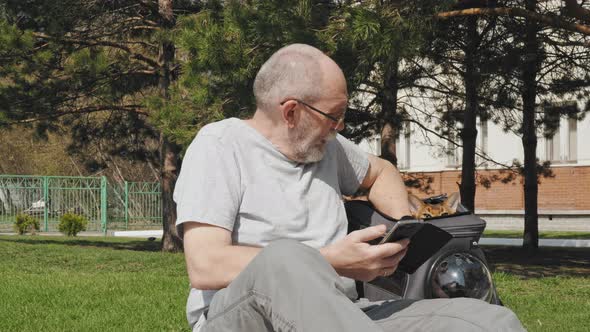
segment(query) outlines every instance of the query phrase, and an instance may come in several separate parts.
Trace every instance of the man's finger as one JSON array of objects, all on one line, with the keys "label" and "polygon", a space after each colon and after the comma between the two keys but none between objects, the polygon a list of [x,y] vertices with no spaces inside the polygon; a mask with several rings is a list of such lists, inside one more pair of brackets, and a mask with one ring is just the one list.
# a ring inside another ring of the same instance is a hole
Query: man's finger
[{"label": "man's finger", "polygon": [[407,252],[407,248],[404,249],[398,253],[392,256],[387,257],[382,259],[381,264],[384,268],[395,268],[403,258]]},{"label": "man's finger", "polygon": [[399,253],[406,248],[409,244],[409,239],[402,239],[402,240],[395,242],[386,243],[378,245],[372,246],[372,250],[374,250],[374,254],[378,257],[386,257],[393,256]]},{"label": "man's finger", "polygon": [[384,235],[386,231],[386,225],[376,225],[352,232],[350,233],[350,237],[357,242],[367,242],[375,239]]}]

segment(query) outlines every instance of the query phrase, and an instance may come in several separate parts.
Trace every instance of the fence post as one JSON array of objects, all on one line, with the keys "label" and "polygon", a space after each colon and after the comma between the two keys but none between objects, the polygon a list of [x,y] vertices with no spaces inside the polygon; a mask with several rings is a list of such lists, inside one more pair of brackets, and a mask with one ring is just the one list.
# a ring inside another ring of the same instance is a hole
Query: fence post
[{"label": "fence post", "polygon": [[106,236],[107,230],[107,180],[105,176],[101,176],[101,224],[104,235]]},{"label": "fence post", "polygon": [[44,231],[48,233],[48,210],[49,206],[48,193],[48,180],[49,180],[48,176],[43,176],[43,182],[42,180],[43,186],[43,192],[44,212]]},{"label": "fence post", "polygon": [[125,181],[124,193],[125,197],[124,201],[125,219],[125,228],[127,231],[128,227],[128,223],[129,215],[128,211],[129,201],[129,185],[128,181]]}]

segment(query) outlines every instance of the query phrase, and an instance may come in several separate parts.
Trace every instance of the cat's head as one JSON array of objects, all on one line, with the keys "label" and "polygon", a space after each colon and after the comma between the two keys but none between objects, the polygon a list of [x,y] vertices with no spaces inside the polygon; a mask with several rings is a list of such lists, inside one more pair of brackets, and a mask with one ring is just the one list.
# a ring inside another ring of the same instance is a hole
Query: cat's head
[{"label": "cat's head", "polygon": [[410,209],[411,212],[414,217],[420,219],[425,219],[450,215],[455,214],[457,209],[460,202],[460,196],[458,192],[450,194],[447,199],[440,203],[435,204],[431,204],[425,203],[418,197],[412,194],[408,194]]}]

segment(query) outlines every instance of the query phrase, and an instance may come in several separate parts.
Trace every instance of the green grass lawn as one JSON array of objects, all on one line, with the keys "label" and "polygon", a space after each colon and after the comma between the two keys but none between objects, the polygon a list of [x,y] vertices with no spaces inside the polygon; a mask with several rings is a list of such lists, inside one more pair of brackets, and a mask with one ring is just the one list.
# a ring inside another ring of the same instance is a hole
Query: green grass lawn
[{"label": "green grass lawn", "polygon": [[503,302],[515,312],[529,331],[587,331],[590,324],[590,248],[562,248],[540,247],[536,256],[531,256],[518,247],[496,246],[483,246],[488,261],[491,265],[495,282]]},{"label": "green grass lawn", "polygon": [[504,304],[515,312],[525,327],[529,331],[587,331],[590,326],[590,277],[564,277],[560,276],[539,278],[525,279],[507,273],[497,272],[493,276]]},{"label": "green grass lawn", "polygon": [[[188,283],[182,254],[166,254],[159,252],[159,243],[140,239],[102,238],[98,237],[72,238],[46,236],[0,236],[0,331],[188,331],[184,313]],[[514,253],[514,248],[486,247],[488,258],[493,262],[494,276],[500,295],[506,306],[514,310],[529,331],[584,331],[590,324],[590,250],[543,249],[540,258],[532,259]]]},{"label": "green grass lawn", "polygon": [[135,239],[103,238],[93,237],[69,239],[63,237],[15,236],[0,236],[0,331],[189,331],[184,314],[189,284],[182,255],[160,253],[158,243]]}]

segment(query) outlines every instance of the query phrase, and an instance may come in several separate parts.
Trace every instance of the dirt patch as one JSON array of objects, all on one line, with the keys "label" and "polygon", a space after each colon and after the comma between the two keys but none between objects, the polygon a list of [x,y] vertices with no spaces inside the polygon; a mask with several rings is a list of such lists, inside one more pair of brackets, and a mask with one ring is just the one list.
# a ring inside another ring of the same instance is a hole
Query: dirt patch
[{"label": "dirt patch", "polygon": [[533,256],[530,255],[519,247],[495,246],[483,246],[486,257],[493,271],[498,272],[505,272],[519,276],[524,279],[557,276],[570,276],[585,277],[590,276],[590,248],[540,248],[537,254]]}]

